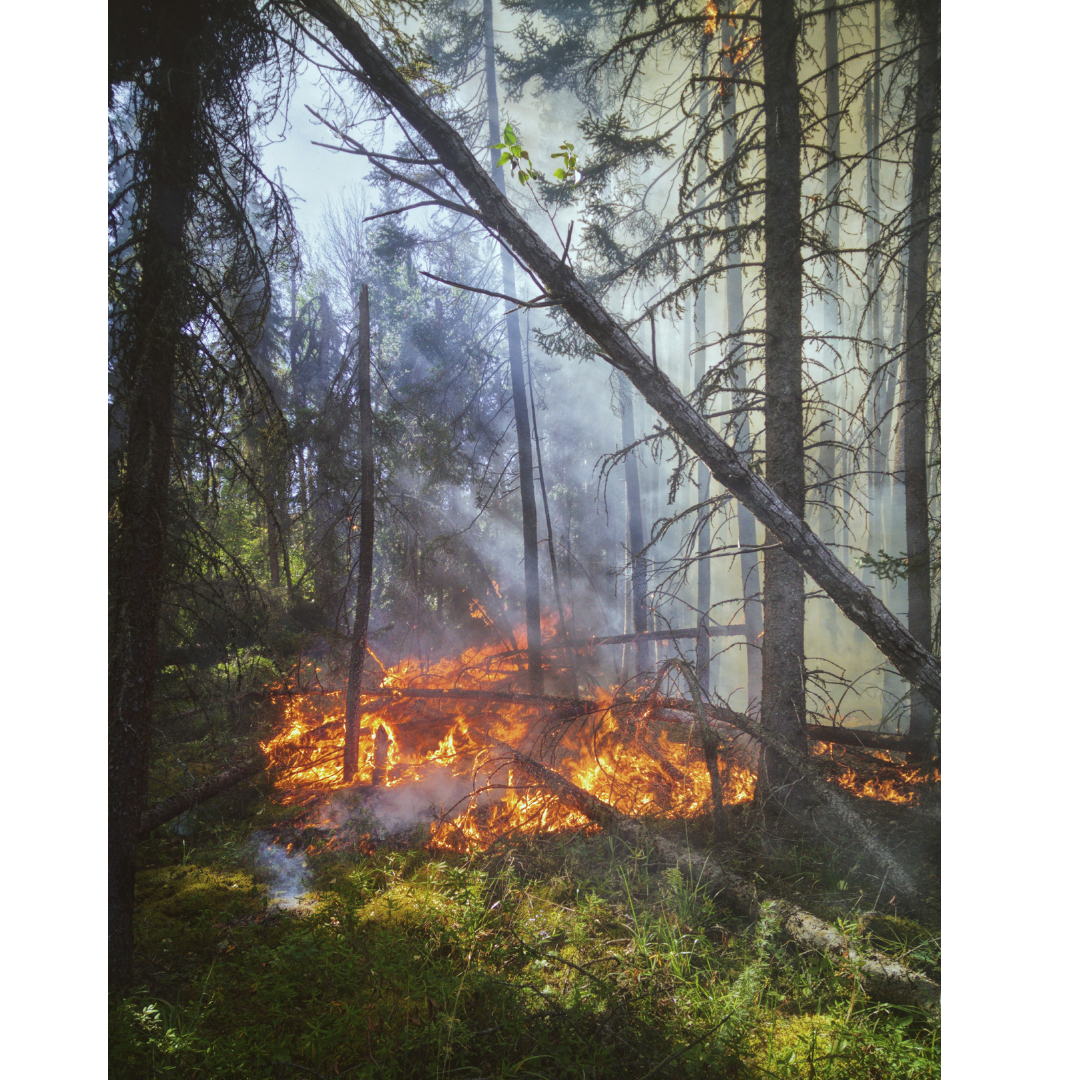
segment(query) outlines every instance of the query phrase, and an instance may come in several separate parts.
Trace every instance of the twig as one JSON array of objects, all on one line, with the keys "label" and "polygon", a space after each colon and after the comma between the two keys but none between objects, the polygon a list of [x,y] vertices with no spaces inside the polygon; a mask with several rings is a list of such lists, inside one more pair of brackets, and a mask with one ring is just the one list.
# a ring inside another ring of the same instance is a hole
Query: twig
[{"label": "twig", "polygon": [[531,301],[521,301],[505,294],[445,279],[420,269],[419,273],[431,279],[455,288],[477,293],[500,299],[515,305],[514,310],[555,306],[558,302],[548,297],[540,297]]}]

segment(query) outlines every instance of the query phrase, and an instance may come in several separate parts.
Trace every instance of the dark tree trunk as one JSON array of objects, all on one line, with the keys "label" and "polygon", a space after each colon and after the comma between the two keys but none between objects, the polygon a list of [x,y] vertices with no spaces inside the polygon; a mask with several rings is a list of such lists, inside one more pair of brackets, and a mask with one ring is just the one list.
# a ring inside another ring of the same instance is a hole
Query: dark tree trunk
[{"label": "dark tree trunk", "polygon": [[367,652],[368,627],[371,603],[374,543],[375,477],[371,391],[371,353],[369,297],[368,286],[364,283],[360,289],[358,308],[358,324],[357,401],[360,425],[361,479],[357,598],[347,682],[345,724],[346,729],[342,778],[349,783],[358,769],[360,719],[359,708],[364,663]]},{"label": "dark tree trunk", "polygon": [[508,201],[453,128],[426,104],[362,30],[333,0],[302,0],[303,7],[320,21],[360,66],[364,84],[395,110],[425,139],[475,202],[483,222],[506,240],[551,296],[596,344],[598,355],[628,377],[650,405],[732,494],[746,505],[772,535],[908,679],[921,688],[935,705],[940,701],[941,661],[915,639],[894,615],[851,573],[772,487],[753,472],[735,450],[728,446],[580,281],[572,268],[547,246]]},{"label": "dark tree trunk", "polygon": [[[522,511],[524,558],[527,655],[530,693],[543,693],[541,643],[537,519],[527,401],[518,313],[512,310],[506,313],[508,349],[517,440]],[[491,144],[502,142],[498,114],[498,95],[494,51],[493,0],[484,0],[483,11],[485,42],[485,63],[489,136]],[[500,247],[504,295],[516,296],[515,276],[512,257],[506,247]],[[500,152],[491,150],[491,172],[500,192],[505,195],[505,184],[502,169],[496,165]]]},{"label": "dark tree trunk", "polygon": [[[933,185],[933,144],[939,116],[939,52],[940,0],[930,0],[919,5],[919,27],[918,72],[912,181],[911,232],[907,285],[903,399],[904,419],[903,451],[908,580],[908,627],[913,637],[928,649],[932,649],[933,621],[926,450],[927,436],[927,358],[928,324],[927,300],[929,265],[931,200]],[[909,736],[915,742],[925,742],[933,726],[933,709],[922,693],[912,688]]]},{"label": "dark tree trunk", "polygon": [[129,317],[129,336],[120,356],[118,389],[127,423],[122,449],[124,468],[117,499],[118,531],[110,562],[109,709],[109,984],[121,989],[133,979],[135,853],[147,791],[152,702],[157,662],[158,626],[163,591],[169,471],[173,418],[174,378],[179,351],[184,347],[184,329],[192,313],[184,235],[190,217],[195,179],[199,93],[197,76],[184,61],[182,39],[177,35],[169,43],[150,85],[154,108],[144,147],[146,201],[143,233],[137,251],[141,272]]},{"label": "dark tree trunk", "polygon": [[[805,496],[802,413],[802,286],[800,172],[801,133],[796,58],[797,30],[793,0],[762,0],[761,30],[764,71],[765,157],[765,400],[766,476],[775,492],[798,517],[803,517]],[[764,619],[762,723],[765,729],[805,751],[804,628],[804,588],[802,567],[784,551],[770,546],[764,554]],[[763,749],[757,791],[759,799],[793,808],[801,802],[803,785],[796,771],[769,747]]]}]

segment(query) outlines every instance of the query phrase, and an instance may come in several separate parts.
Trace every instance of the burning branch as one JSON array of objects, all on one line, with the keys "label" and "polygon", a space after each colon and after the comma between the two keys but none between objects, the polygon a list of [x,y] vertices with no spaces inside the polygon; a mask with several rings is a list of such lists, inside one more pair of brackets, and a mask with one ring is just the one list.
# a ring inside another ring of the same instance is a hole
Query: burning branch
[{"label": "burning branch", "polygon": [[692,884],[706,883],[746,915],[759,919],[768,911],[778,916],[782,927],[794,941],[853,968],[866,994],[873,999],[897,1004],[937,1009],[940,998],[940,986],[923,975],[884,955],[872,951],[859,952],[846,937],[823,920],[789,902],[760,896],[750,882],[717,864],[710,863],[710,856],[690,848],[683,850],[670,841],[654,835],[637,822],[515,748],[490,737],[483,737],[493,750],[551,792],[559,800],[601,826],[612,829],[635,846],[654,849],[665,866],[676,866]]}]

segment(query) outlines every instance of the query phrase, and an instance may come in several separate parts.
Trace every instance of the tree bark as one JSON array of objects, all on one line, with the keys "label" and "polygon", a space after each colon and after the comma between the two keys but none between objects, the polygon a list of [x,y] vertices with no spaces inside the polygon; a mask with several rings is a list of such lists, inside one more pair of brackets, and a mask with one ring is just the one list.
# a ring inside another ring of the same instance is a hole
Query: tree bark
[{"label": "tree bark", "polygon": [[359,707],[364,663],[367,653],[367,639],[371,600],[374,545],[375,477],[371,391],[371,352],[369,294],[367,284],[362,284],[358,304],[358,352],[357,381],[361,460],[361,487],[357,598],[347,682],[345,719],[346,731],[343,766],[343,779],[350,783],[358,768],[360,713]]},{"label": "tree bark", "polygon": [[[911,233],[907,282],[903,401],[904,405],[904,439],[903,443],[909,632],[928,650],[932,649],[933,627],[931,560],[926,450],[927,436],[927,395],[928,289],[931,201],[933,186],[933,144],[939,116],[940,75],[938,53],[940,17],[940,0],[927,0],[918,7],[918,67],[912,175]],[[925,744],[934,722],[932,705],[918,688],[912,687],[909,734],[914,741]]]},{"label": "tree bark", "polygon": [[[506,314],[508,350],[516,431],[522,510],[527,656],[530,693],[543,693],[538,556],[538,530],[528,412],[518,312],[509,309]],[[497,83],[494,51],[493,0],[483,0],[488,128],[490,144],[503,142],[499,124]],[[516,296],[515,274],[512,257],[505,247],[500,248],[504,295]],[[502,170],[497,164],[499,152],[491,149],[491,173],[499,193],[505,198],[505,182]]]},{"label": "tree bark", "polygon": [[130,985],[133,975],[135,858],[141,814],[147,795],[152,703],[156,671],[159,618],[163,592],[175,370],[184,342],[184,329],[193,314],[189,289],[190,271],[183,237],[190,218],[197,170],[196,155],[200,95],[197,75],[186,60],[183,35],[177,34],[167,43],[150,87],[154,110],[145,148],[145,228],[137,250],[141,273],[130,314],[130,336],[118,363],[119,390],[128,424],[122,449],[124,467],[117,500],[118,532],[111,558],[108,700],[109,738],[109,885],[109,985],[120,988]]},{"label": "tree bark", "polygon": [[823,545],[797,513],[729,447],[582,284],[571,267],[550,249],[512,206],[452,127],[434,112],[370,40],[365,31],[332,0],[299,0],[300,5],[324,26],[359,65],[358,79],[417,130],[476,203],[483,221],[515,251],[552,297],[597,345],[599,356],[623,373],[689,448],[704,460],[717,480],[745,505],[783,547],[901,671],[938,706],[940,702],[941,661],[915,639],[893,614]]},{"label": "tree bark", "polygon": [[[766,476],[774,491],[799,518],[803,517],[805,497],[802,382],[802,286],[800,174],[801,130],[796,56],[797,30],[793,0],[762,0],[761,34],[764,76],[765,153],[764,264],[765,296],[765,404]],[[785,550],[769,547],[764,554],[764,611],[762,724],[766,730],[805,750],[804,627],[805,594],[802,568]],[[795,810],[805,799],[804,781],[768,744],[763,750],[755,798]]]}]

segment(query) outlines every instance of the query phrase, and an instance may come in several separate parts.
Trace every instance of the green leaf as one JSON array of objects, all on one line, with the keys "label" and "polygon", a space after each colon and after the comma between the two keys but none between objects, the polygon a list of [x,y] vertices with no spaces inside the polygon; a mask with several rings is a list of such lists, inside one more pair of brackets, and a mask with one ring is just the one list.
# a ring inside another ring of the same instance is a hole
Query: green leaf
[{"label": "green leaf", "polygon": [[509,145],[516,144],[518,140],[509,122],[505,127],[503,135],[505,143]]},{"label": "green leaf", "polygon": [[504,151],[496,163],[496,167],[500,167],[504,164],[510,159],[512,155],[508,152]]},{"label": "green leaf", "polygon": [[523,186],[527,181],[527,176],[524,170],[518,173],[518,179]]},{"label": "green leaf", "polygon": [[553,175],[560,180],[565,180],[566,176],[566,172],[561,168],[559,168],[554,171]]}]

